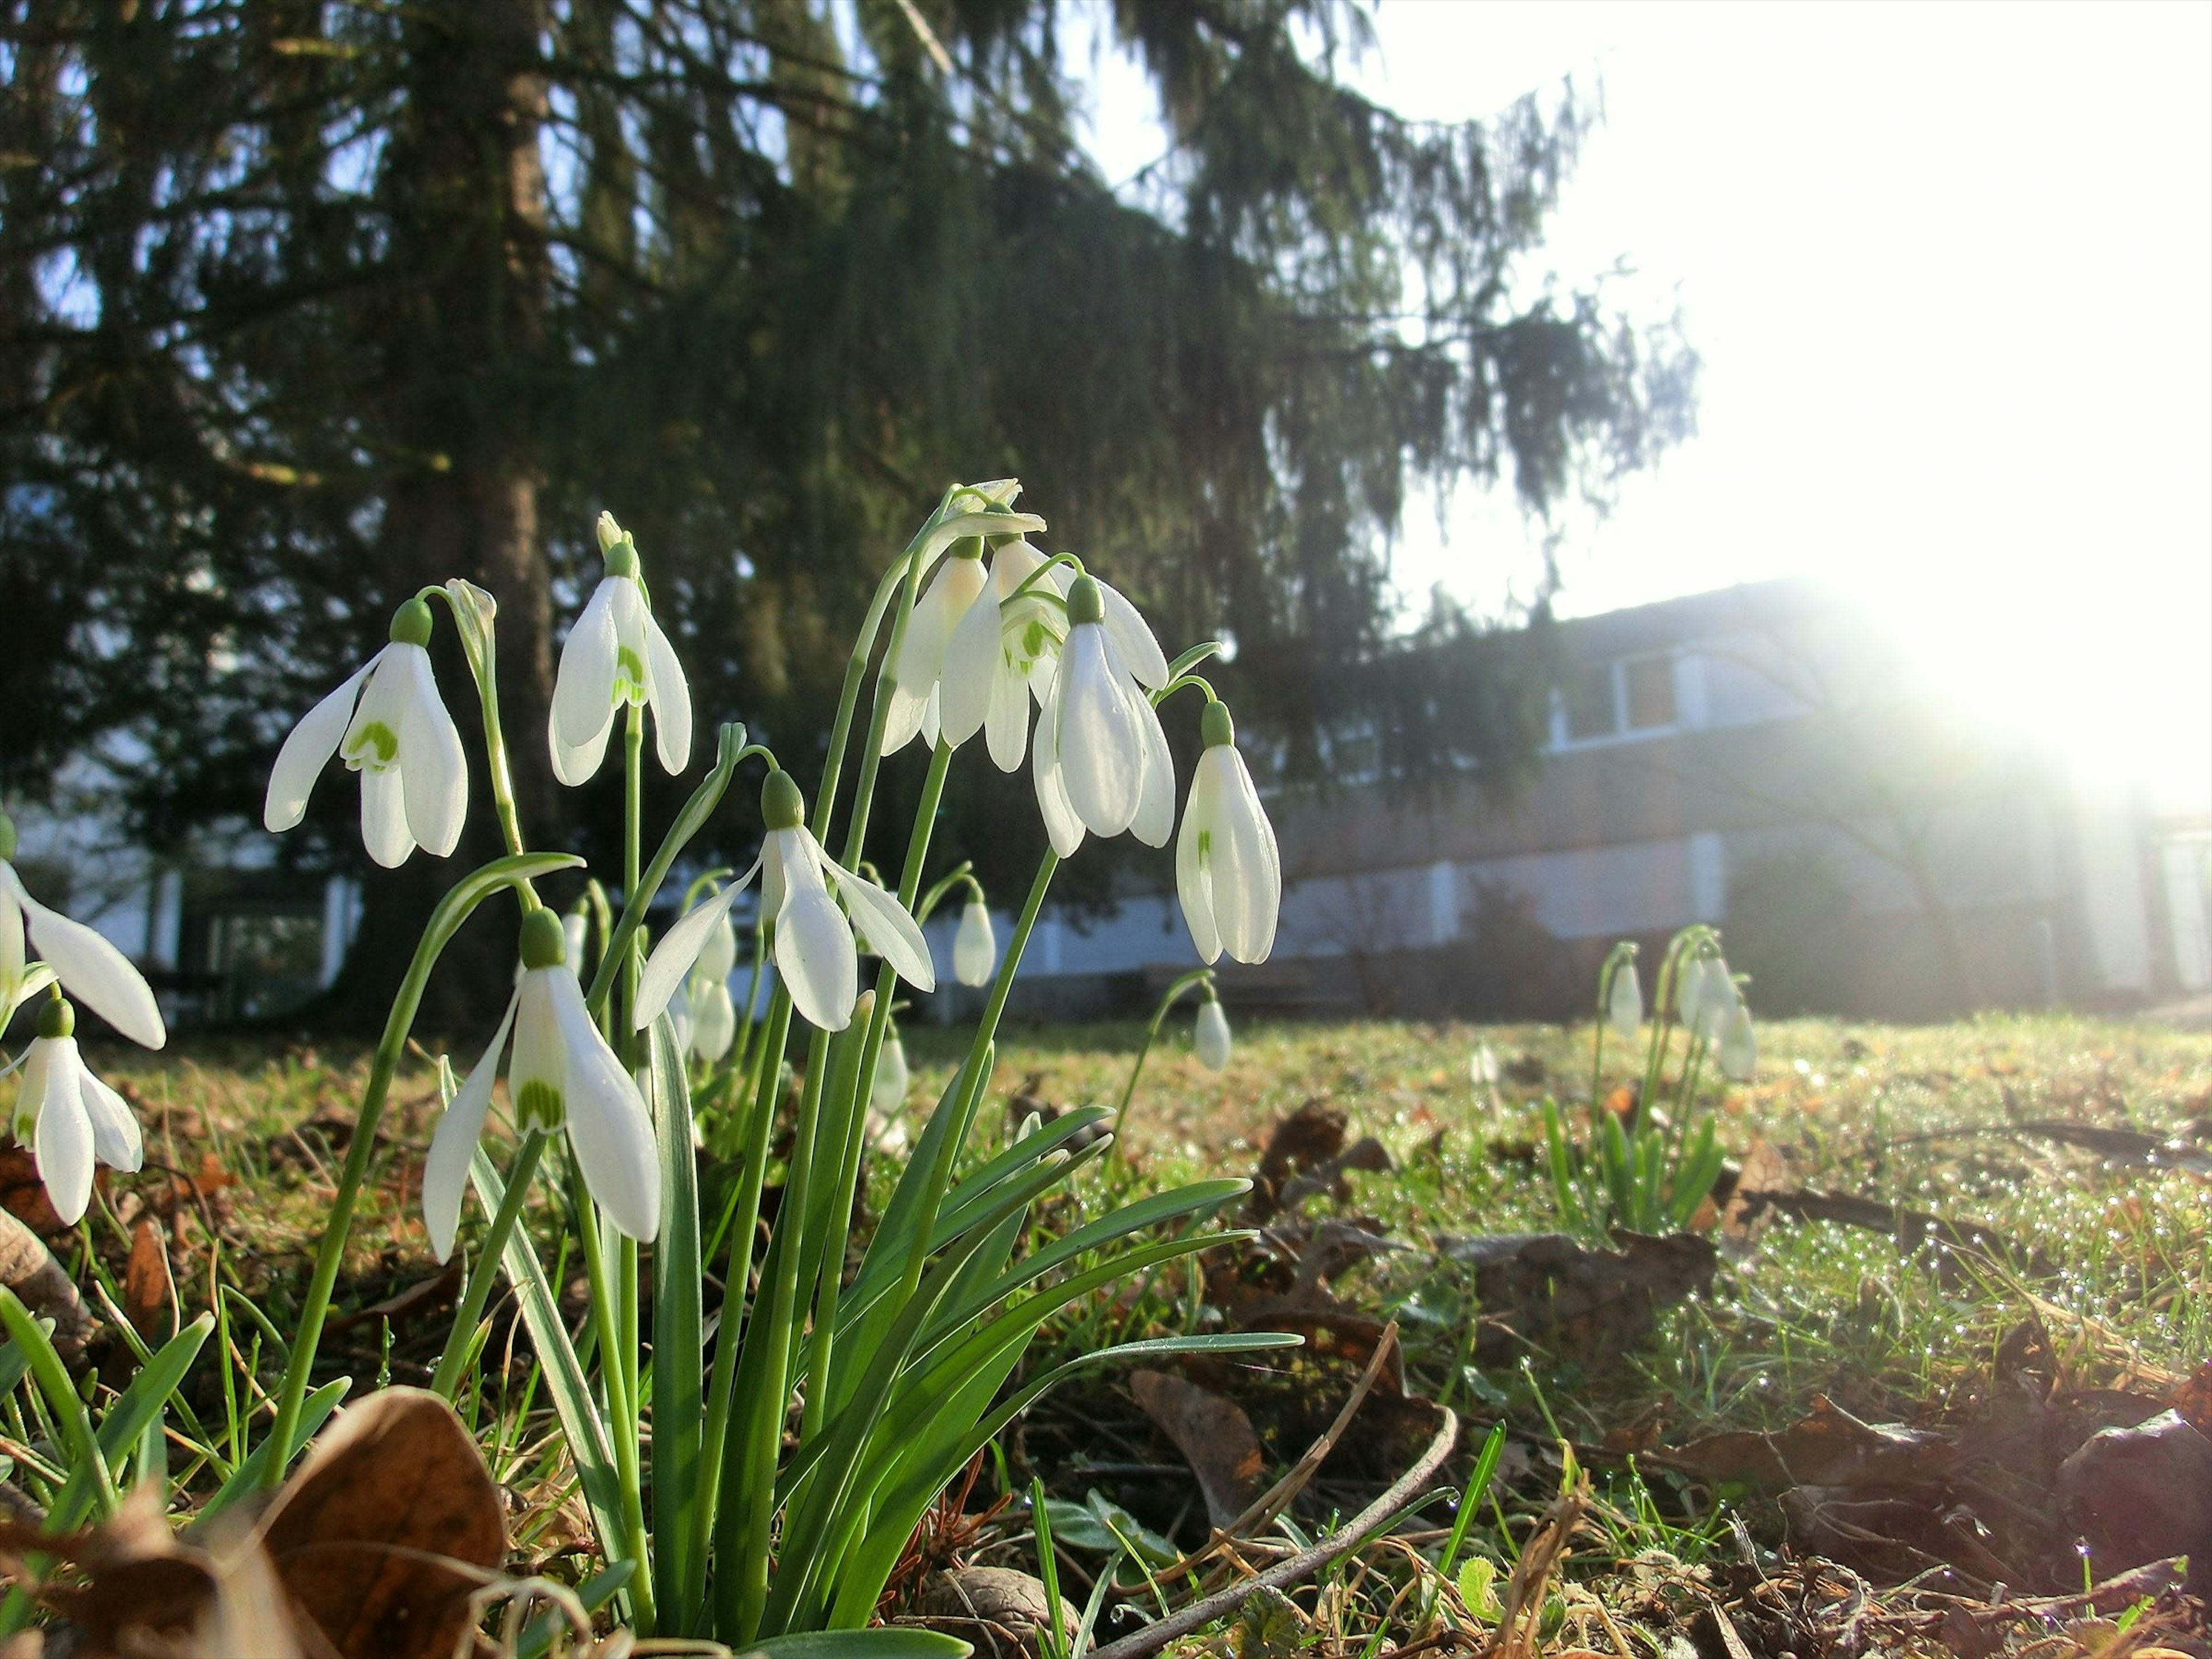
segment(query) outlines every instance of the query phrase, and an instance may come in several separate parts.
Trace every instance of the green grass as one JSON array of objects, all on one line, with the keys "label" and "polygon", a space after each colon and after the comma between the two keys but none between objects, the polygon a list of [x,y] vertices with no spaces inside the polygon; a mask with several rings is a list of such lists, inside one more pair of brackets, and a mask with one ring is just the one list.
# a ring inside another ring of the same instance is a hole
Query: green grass
[{"label": "green grass", "polygon": [[[1409,1247],[1353,1270],[1338,1293],[1402,1322],[1410,1389],[1540,1444],[1556,1430],[1593,1455],[1600,1502],[1577,1556],[1586,1582],[1650,1551],[1694,1564],[1725,1524],[1679,1482],[1644,1474],[1607,1449],[1674,1445],[1720,1429],[1784,1427],[1821,1394],[1867,1419],[1940,1424],[1967,1412],[2006,1331],[2039,1310],[2071,1379],[2097,1386],[2185,1374],[2212,1349],[2212,1242],[2203,1178],[2185,1170],[2110,1167],[2089,1154],[2009,1132],[2017,1121],[2053,1117],[2177,1137],[2212,1112],[2212,1036],[2068,1017],[1997,1018],[1918,1029],[1807,1020],[1762,1025],[1759,1081],[1721,1097],[1721,1138],[1735,1159],[1763,1140],[1787,1153],[1794,1181],[1982,1224],[2056,1269],[2038,1281],[1984,1263],[1951,1271],[1874,1231],[1778,1218],[1725,1249],[1712,1295],[1673,1310],[1644,1348],[1597,1372],[1543,1361],[1504,1370],[1463,1367],[1466,1283],[1432,1249],[1439,1235],[1556,1230],[1537,1103],[1547,1091],[1584,1121],[1590,1079],[1588,1027],[1239,1023],[1231,1066],[1213,1074],[1192,1056],[1188,1012],[1174,1016],[1149,1060],[1130,1117],[1128,1185],[1154,1188],[1252,1169],[1273,1121],[1320,1096],[1392,1151],[1395,1172],[1353,1175],[1353,1209]],[[172,1058],[97,1056],[139,1103],[152,1162],[193,1172],[210,1152],[237,1182],[182,1231],[204,1277],[180,1291],[186,1317],[204,1303],[207,1271],[236,1285],[283,1328],[311,1254],[338,1152],[301,1121],[349,1112],[366,1068],[359,1058],[216,1047]],[[1152,1526],[1202,1540],[1187,1499],[1082,1473],[1085,1462],[1176,1462],[1109,1376],[1040,1407],[977,1489],[1024,1491],[1036,1471],[1065,1499],[1097,1486]],[[353,1306],[376,1300],[432,1273],[413,1191],[435,1103],[427,1065],[403,1073],[343,1284]],[[980,1143],[1000,1141],[1006,1098],[1034,1074],[1034,1094],[1056,1105],[1115,1104],[1142,1034],[1137,1024],[1009,1031],[979,1127]],[[548,1452],[544,1394],[520,1376],[480,1411],[484,1443],[526,1503],[526,1542],[548,1552],[562,1541],[560,1461]],[[1204,1319],[1179,1271],[1133,1300],[1104,1294],[1060,1311],[1031,1356],[1034,1369],[1103,1337],[1173,1334]],[[1370,1634],[1413,1629],[1407,1577],[1370,1556],[1322,1597],[1335,1638],[1358,1650]],[[1509,1486],[1465,1540],[1506,1565],[1553,1474],[1538,1468]],[[910,1110],[935,1097],[965,1048],[966,1032],[915,1025],[903,1033],[915,1077]],[[1323,1478],[1292,1518],[1309,1535],[1364,1500],[1358,1482]],[[436,1316],[395,1330],[388,1363],[400,1381],[445,1339]],[[1102,1206],[1109,1178],[1094,1169],[1078,1180],[1076,1200],[1037,1218],[1055,1231]],[[333,1365],[387,1364],[374,1321],[334,1341]],[[1259,1423],[1270,1453],[1286,1464],[1305,1448],[1287,1419]],[[1468,1061],[1479,1042],[1494,1054],[1504,1079],[1493,1091],[1471,1083]],[[1009,1519],[982,1559],[1024,1561],[1021,1527]],[[1607,1088],[1642,1064],[1609,1044]],[[223,1418],[211,1386],[191,1396],[204,1417]],[[273,1387],[275,1357],[263,1354],[258,1383]],[[1341,1377],[1307,1385],[1340,1400]]]}]

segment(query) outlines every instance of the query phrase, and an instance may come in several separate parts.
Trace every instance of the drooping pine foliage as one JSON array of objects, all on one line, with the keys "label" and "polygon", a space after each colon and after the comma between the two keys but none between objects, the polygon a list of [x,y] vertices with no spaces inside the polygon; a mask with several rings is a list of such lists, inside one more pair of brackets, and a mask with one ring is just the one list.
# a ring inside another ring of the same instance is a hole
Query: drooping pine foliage
[{"label": "drooping pine foliage", "polygon": [[[678,641],[702,706],[801,752],[827,710],[857,605],[917,509],[954,476],[1050,478],[1054,537],[1126,588],[1176,638],[1233,633],[1240,704],[1305,760],[1322,702],[1372,688],[1401,743],[1498,765],[1532,739],[1523,700],[1490,696],[1496,720],[1463,720],[1389,672],[1389,540],[1415,485],[1502,485],[1536,509],[1645,465],[1686,425],[1695,361],[1670,326],[1642,331],[1587,293],[1527,301],[1519,277],[1589,122],[1566,90],[1460,127],[1402,121],[1338,78],[1367,21],[1341,0],[1115,0],[1104,25],[1135,49],[1158,88],[1174,143],[1146,175],[1116,190],[1079,150],[1064,40],[1080,0],[9,0],[0,109],[0,603],[9,619],[0,787],[35,792],[64,758],[118,732],[136,827],[158,842],[255,806],[273,741],[312,694],[380,641],[392,605],[420,583],[464,574],[499,593],[509,730],[540,729],[555,630],[604,505],[634,529],[694,635]],[[561,811],[530,744],[525,810],[550,822]]]}]

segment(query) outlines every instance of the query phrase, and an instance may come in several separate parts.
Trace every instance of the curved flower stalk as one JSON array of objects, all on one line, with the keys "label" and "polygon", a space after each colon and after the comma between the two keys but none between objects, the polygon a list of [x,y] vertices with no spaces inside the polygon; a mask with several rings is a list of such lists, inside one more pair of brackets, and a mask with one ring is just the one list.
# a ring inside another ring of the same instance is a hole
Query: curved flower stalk
[{"label": "curved flower stalk", "polygon": [[[140,973],[118,948],[94,929],[33,901],[13,866],[17,838],[13,819],[0,811],[0,1026],[31,997],[55,984],[87,1005],[125,1036],[144,1047],[158,1049],[166,1044],[166,1027],[153,993]],[[36,948],[42,961],[27,959],[27,945]]]},{"label": "curved flower stalk", "polygon": [[691,743],[692,715],[686,678],[672,646],[653,614],[639,580],[640,566],[635,542],[604,512],[597,527],[604,561],[603,577],[563,644],[556,680],[549,740],[555,773],[564,784],[580,785],[596,775],[604,757],[617,708],[648,706],[654,720],[656,752],[665,772],[679,774],[688,762]]},{"label": "curved flower stalk", "polygon": [[74,1036],[74,1008],[58,994],[41,1009],[37,1035],[25,1054],[11,1128],[15,1139],[30,1152],[53,1209],[63,1222],[74,1226],[88,1207],[95,1161],[125,1172],[138,1170],[143,1163],[142,1132],[126,1102],[86,1066]]},{"label": "curved flower stalk", "polygon": [[[1123,647],[1127,623],[1109,629],[1106,589],[1087,574],[1072,581],[1066,603],[1069,630],[1038,721],[1034,769],[1035,791],[1054,853],[1064,859],[1073,854],[1086,831],[1109,836],[1129,831],[1150,846],[1164,846],[1174,829],[1174,766],[1158,718],[1146,691],[1167,684],[1166,665],[1155,641],[1142,662],[1132,662]],[[1152,637],[1139,619],[1145,640]]]},{"label": "curved flower stalk", "polygon": [[388,644],[301,718],[282,746],[270,775],[264,803],[264,826],[271,832],[285,831],[301,822],[313,783],[335,753],[362,776],[361,823],[364,844],[372,859],[385,867],[398,867],[419,844],[438,857],[449,856],[458,844],[467,805],[466,767],[458,730],[440,697],[427,648],[434,622],[428,605],[417,597],[399,607],[392,622]]},{"label": "curved flower stalk", "polygon": [[425,1162],[422,1197],[426,1227],[441,1262],[452,1255],[471,1160],[483,1127],[500,1064],[513,1034],[507,1079],[518,1128],[526,1133],[565,1131],[585,1187],[617,1230],[634,1239],[650,1240],[659,1231],[660,1200],[659,1168],[652,1123],[636,1085],[587,1012],[581,986],[566,965],[563,927],[553,912],[540,908],[526,916],[520,933],[522,973],[493,1038],[441,1119]]},{"label": "curved flower stalk", "polygon": [[979,894],[974,894],[963,907],[952,945],[954,976],[960,984],[978,988],[988,984],[998,963],[998,947],[988,908]]},{"label": "curved flower stalk", "polygon": [[1194,1036],[1196,1056],[1209,1070],[1220,1071],[1230,1062],[1233,1047],[1231,1029],[1217,996],[1209,984],[1196,1016]]},{"label": "curved flower stalk", "polygon": [[1233,721],[1225,703],[1210,700],[1200,720],[1204,749],[1194,773],[1176,845],[1176,876],[1180,903],[1200,958],[1211,965],[1224,952],[1241,963],[1261,963],[1270,955],[1278,924],[1282,882],[1278,842],[1235,740]]}]

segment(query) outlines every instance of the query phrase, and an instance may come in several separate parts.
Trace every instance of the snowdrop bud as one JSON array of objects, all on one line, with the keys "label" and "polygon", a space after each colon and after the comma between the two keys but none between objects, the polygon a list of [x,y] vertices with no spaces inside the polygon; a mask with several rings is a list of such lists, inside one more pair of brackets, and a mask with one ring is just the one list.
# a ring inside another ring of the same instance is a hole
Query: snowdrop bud
[{"label": "snowdrop bud", "polygon": [[1754,1075],[1756,1065],[1756,1044],[1752,1019],[1747,1006],[1739,998],[1735,1003],[1720,1040],[1717,1060],[1723,1075],[1735,1082],[1749,1082]]},{"label": "snowdrop bud", "polygon": [[737,1021],[733,1001],[726,985],[719,981],[694,981],[689,1000],[690,1025],[689,1047],[702,1059],[711,1063],[721,1060],[733,1046]]},{"label": "snowdrop bud", "polygon": [[1613,979],[1607,1006],[1607,1018],[1615,1032],[1626,1041],[1632,1042],[1638,1035],[1643,1011],[1638,976],[1633,959],[1624,958],[1618,963]]},{"label": "snowdrop bud", "polygon": [[888,1031],[878,1057],[871,1093],[871,1104],[877,1112],[889,1118],[902,1109],[910,1085],[910,1073],[901,1039],[896,1030]]},{"label": "snowdrop bud", "polygon": [[735,930],[726,914],[709,933],[693,970],[695,976],[718,984],[726,980],[736,966],[738,947]]},{"label": "snowdrop bud", "polygon": [[581,909],[567,914],[562,919],[564,939],[565,961],[580,976],[586,949],[588,919]]},{"label": "snowdrop bud", "polygon": [[980,898],[971,897],[963,908],[953,945],[954,976],[963,985],[980,988],[988,982],[997,963],[997,948],[993,924],[988,908]]},{"label": "snowdrop bud", "polygon": [[1201,1004],[1197,1015],[1194,1031],[1194,1048],[1199,1060],[1209,1069],[1219,1071],[1228,1065],[1233,1048],[1231,1030],[1218,1000],[1210,994]]},{"label": "snowdrop bud", "polygon": [[1724,1035],[1733,1012],[1741,1001],[1733,979],[1723,958],[1717,956],[1704,959],[1704,982],[1698,997],[1696,1034],[1710,1043],[1719,1043]]},{"label": "snowdrop bud", "polygon": [[1675,972],[1676,1018],[1685,1030],[1694,1034],[1697,1028],[1701,1001],[1705,988],[1704,957],[1693,957],[1678,963]]},{"label": "snowdrop bud", "polygon": [[603,510],[597,518],[596,527],[598,544],[603,555],[610,552],[623,541],[624,534],[611,511]]}]

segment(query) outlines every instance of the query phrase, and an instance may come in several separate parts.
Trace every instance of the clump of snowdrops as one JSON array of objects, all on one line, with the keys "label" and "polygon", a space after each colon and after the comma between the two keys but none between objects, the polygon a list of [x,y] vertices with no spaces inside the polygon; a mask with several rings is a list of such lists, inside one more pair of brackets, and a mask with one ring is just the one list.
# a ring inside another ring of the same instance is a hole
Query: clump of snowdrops
[{"label": "clump of snowdrops", "polygon": [[[1558,1209],[1568,1226],[1601,1243],[1614,1226],[1647,1233],[1686,1227],[1709,1194],[1723,1165],[1712,1101],[1700,1089],[1712,1081],[1709,1064],[1728,1082],[1749,1082],[1756,1068],[1755,1034],[1739,980],[1728,970],[1717,930],[1696,923],[1673,936],[1661,961],[1641,1081],[1627,1120],[1609,1107],[1602,1085],[1603,1048],[1607,1030],[1632,1046],[1644,1032],[1644,1007],[1634,943],[1616,944],[1601,970],[1592,1048],[1590,1142],[1579,1164],[1570,1149],[1557,1103],[1548,1097],[1542,1104],[1549,1164]],[[1670,1098],[1666,1095],[1672,1036],[1678,1029],[1685,1038]]]},{"label": "clump of snowdrops", "polygon": [[[624,1618],[639,1634],[743,1644],[867,1626],[904,1545],[943,1487],[1040,1393],[1074,1367],[1175,1352],[1279,1346],[1280,1335],[1161,1337],[1081,1357],[1008,1391],[1034,1331],[1067,1302],[1237,1236],[1210,1222],[1248,1183],[1215,1180],[1138,1199],[1018,1255],[1033,1205],[1112,1144],[1086,1134],[1103,1107],[1031,1125],[993,1157],[968,1144],[993,1067],[994,1035],[1057,867],[1092,836],[1175,845],[1176,889],[1200,957],[1262,961],[1272,947],[1281,883],[1275,842],[1198,646],[1170,661],[1134,605],[1066,553],[1045,553],[1012,480],[951,488],[880,580],[849,657],[825,759],[810,792],[737,724],[720,727],[712,766],[657,841],[641,821],[647,738],[667,774],[685,772],[694,747],[690,693],[633,538],[602,514],[603,575],[564,641],[544,742],[562,784],[592,784],[619,735],[624,858],[567,918],[544,905],[537,885],[583,860],[532,848],[515,802],[496,691],[495,598],[457,579],[401,605],[385,647],[298,721],[274,763],[264,817],[272,832],[294,827],[332,759],[358,775],[363,845],[380,865],[454,851],[468,819],[467,763],[426,650],[444,606],[474,678],[501,855],[459,878],[437,906],[396,994],[374,1059],[267,1433],[225,1490],[276,1485],[348,1385],[309,1382],[380,1119],[429,973],[464,921],[502,894],[517,907],[516,976],[505,1011],[465,1069],[441,1064],[446,1106],[423,1164],[423,1219],[440,1258],[473,1245],[434,1389],[452,1400],[474,1389],[491,1296],[503,1276],[518,1301]],[[135,1166],[137,1125],[76,1055],[69,992],[143,1042],[165,1036],[144,981],[94,933],[32,902],[9,865],[0,844],[0,1008],[47,993],[14,1125],[66,1217],[82,1212],[94,1159]],[[872,1097],[894,1105],[907,1086],[892,1015],[898,981],[927,993],[937,974],[920,921],[953,895],[963,900],[952,965],[985,999],[973,1045],[915,1138],[856,1273],[844,1271]],[[1048,845],[1001,951],[981,890],[963,866],[928,884],[931,831],[962,750],[1010,772],[1027,764]],[[129,1389],[130,1424],[84,1421],[70,1522],[113,1505],[112,1462],[142,1445],[210,1325],[189,1326]],[[702,872],[656,945],[647,915],[744,767],[756,764],[765,837],[750,869]],[[918,741],[925,777],[895,883],[861,861],[882,764]],[[590,1327],[573,1341],[522,1212],[533,1194],[552,1211],[591,1283]],[[1203,753],[1182,801],[1159,710],[1197,703]],[[702,1212],[694,1148],[702,1140],[734,1158],[739,1175],[725,1212]],[[791,1148],[763,1255],[747,1272],[778,1121]],[[761,884],[743,1010],[728,994],[739,953],[732,914],[755,879]],[[501,1170],[487,1136],[503,1073],[512,1152]],[[41,1330],[1,1291],[9,1335],[35,1350]]]}]

